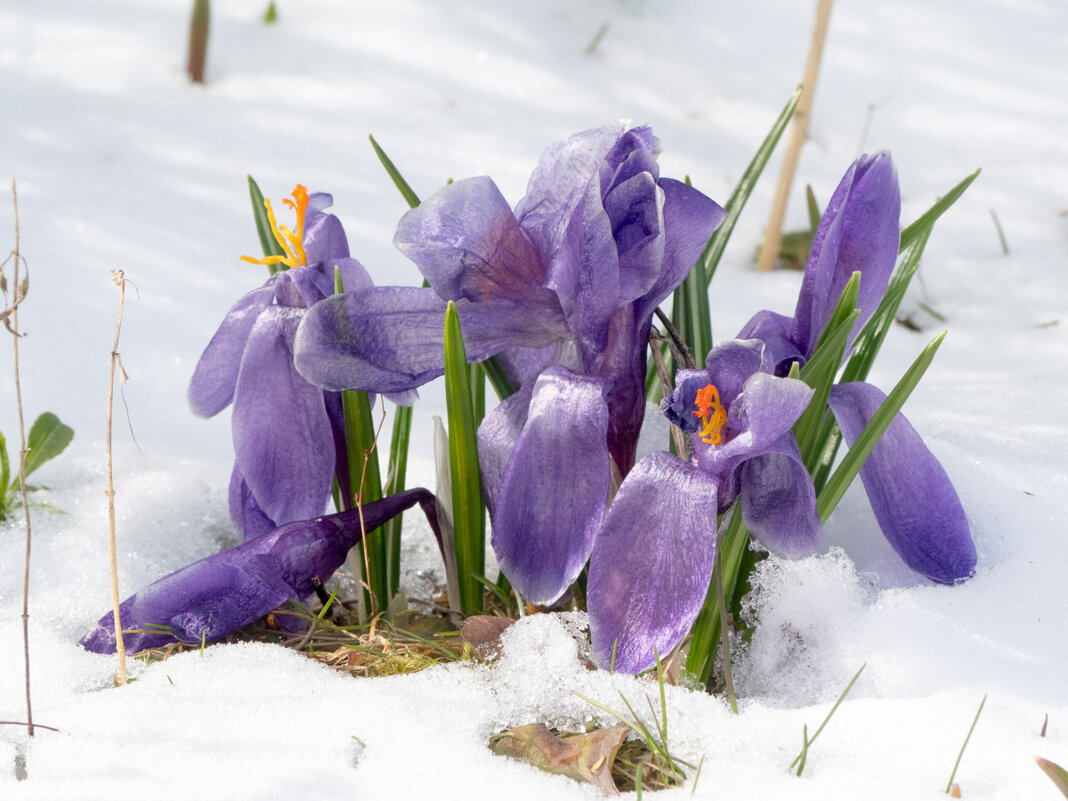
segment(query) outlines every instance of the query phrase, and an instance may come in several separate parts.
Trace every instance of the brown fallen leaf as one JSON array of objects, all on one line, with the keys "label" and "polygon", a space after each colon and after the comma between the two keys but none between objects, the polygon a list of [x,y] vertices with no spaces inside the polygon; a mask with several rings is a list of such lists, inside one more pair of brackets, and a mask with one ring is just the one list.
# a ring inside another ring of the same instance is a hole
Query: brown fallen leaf
[{"label": "brown fallen leaf", "polygon": [[585,733],[554,735],[544,723],[535,723],[510,729],[491,738],[490,747],[494,753],[519,759],[550,773],[565,775],[578,781],[595,785],[607,796],[615,796],[619,794],[611,776],[613,763],[620,746],[631,729],[623,723]]},{"label": "brown fallen leaf", "polygon": [[478,615],[467,618],[462,625],[461,634],[462,640],[470,645],[475,656],[484,659],[495,658],[500,655],[500,635],[516,621],[510,618],[487,615]]}]

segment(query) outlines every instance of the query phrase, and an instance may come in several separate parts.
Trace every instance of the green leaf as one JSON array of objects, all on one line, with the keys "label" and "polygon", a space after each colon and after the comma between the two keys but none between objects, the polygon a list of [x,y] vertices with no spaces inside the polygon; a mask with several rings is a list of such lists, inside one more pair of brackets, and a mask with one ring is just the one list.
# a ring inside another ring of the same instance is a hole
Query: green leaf
[{"label": "green leaf", "polygon": [[268,4],[263,17],[263,22],[266,24],[272,24],[277,22],[277,12],[275,4],[273,1]]},{"label": "green leaf", "polygon": [[[680,286],[675,290],[672,309],[672,321],[697,364],[703,364],[705,358],[712,347],[712,335],[706,275],[703,260],[698,260]],[[682,365],[674,365],[676,370]]]},{"label": "green leaf", "polygon": [[826,521],[859,471],[864,462],[929,367],[946,334],[944,330],[919,355],[881,405],[829,479],[817,498],[817,506],[822,523]]},{"label": "green leaf", "polygon": [[[714,573],[702,608],[694,625],[690,647],[687,657],[686,670],[696,676],[699,682],[706,683],[712,671],[722,623],[716,577]],[[749,542],[749,535],[742,518],[740,503],[735,503],[731,510],[729,522],[719,536],[717,546],[719,552],[714,570],[722,570],[722,582],[720,586],[725,597],[732,597],[738,581],[740,568]]]},{"label": "green leaf", "polygon": [[977,177],[981,174],[981,169],[977,169],[936,202],[927,212],[902,231],[899,248],[899,253],[904,251],[916,239],[920,236],[923,231],[931,229],[938,218],[951,206],[955,203]]},{"label": "green leaf", "polygon": [[373,135],[369,135],[370,142],[378,158],[393,182],[411,209],[420,204],[420,199],[412,189],[391,160],[378,144]]},{"label": "green leaf", "polygon": [[455,304],[450,300],[446,311],[444,330],[444,353],[446,398],[449,428],[449,444],[456,560],[459,583],[461,610],[467,616],[480,613],[483,607],[483,592],[477,577],[485,574],[485,509],[482,495],[476,436],[477,428],[467,359]]},{"label": "green leaf", "polygon": [[[61,422],[55,414],[47,412],[39,416],[31,428],[28,439],[28,450],[25,461],[25,473],[27,477],[45,463],[59,455],[69,444],[73,440],[74,433],[72,429]],[[17,486],[17,479],[12,484],[12,488]]]},{"label": "green leaf", "polygon": [[802,88],[799,86],[785,106],[730,196],[724,208],[727,212],[727,217],[718,229],[712,235],[700,259],[705,273],[706,288],[711,281],[737,220],[782,134],[788,126],[801,96]]},{"label": "green leaf", "polygon": [[806,465],[811,470],[823,446],[818,437],[821,423],[825,415],[827,400],[845,350],[849,335],[859,315],[856,305],[858,297],[861,272],[856,271],[847,283],[811,357],[800,370],[799,377],[815,391],[807,409],[795,423],[793,430]]},{"label": "green leaf", "polygon": [[487,359],[479,363],[482,370],[493,388],[498,398],[501,402],[514,393],[517,389],[495,356]]},{"label": "green leaf", "polygon": [[[391,439],[387,482],[383,492],[386,497],[405,490],[407,460],[413,411],[413,407],[397,405],[395,409]],[[397,549],[389,555],[391,587],[399,587],[400,573],[400,556],[399,552],[403,522],[403,514],[398,514],[384,525],[383,530],[385,540],[390,548]]]},{"label": "green leaf", "polygon": [[[268,215],[264,197],[258,185],[251,175],[248,175],[249,193],[258,237],[263,251],[264,257],[279,256],[285,257],[285,252],[276,238]],[[286,268],[286,265],[267,265],[271,275]]]},{"label": "green leaf", "polygon": [[0,522],[6,518],[8,509],[12,500],[13,489],[9,488],[10,470],[6,445],[6,441],[2,433],[0,433]]},{"label": "green leaf", "polygon": [[809,219],[810,229],[810,235],[814,238],[819,226],[821,215],[812,186],[810,184],[806,186],[806,202]]}]

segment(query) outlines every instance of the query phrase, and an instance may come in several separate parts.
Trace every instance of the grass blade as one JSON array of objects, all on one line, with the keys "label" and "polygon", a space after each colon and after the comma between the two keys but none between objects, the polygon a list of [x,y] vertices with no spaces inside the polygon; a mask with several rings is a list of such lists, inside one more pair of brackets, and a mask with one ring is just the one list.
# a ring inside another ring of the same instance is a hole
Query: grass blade
[{"label": "grass blade", "polygon": [[705,275],[706,288],[711,281],[735,225],[754,187],[784,131],[791,120],[802,93],[800,85],[785,106],[731,194],[725,206],[727,216],[723,223],[712,235],[700,259]]},{"label": "grass blade", "polygon": [[959,752],[946,788],[945,793],[949,794],[953,786],[955,777],[964,753],[976,726],[988,696],[984,695],[964,741]]},{"label": "grass blade", "polygon": [[939,217],[960,198],[970,185],[981,174],[981,169],[978,169],[960,182],[943,197],[937,200],[929,210],[902,231],[899,248],[899,253],[904,251],[923,231],[931,229]]},{"label": "grass blade", "polygon": [[855,477],[869,454],[917,385],[931,363],[946,334],[944,330],[919,355],[881,405],[829,479],[816,500],[821,522],[825,523]]},{"label": "grass blade", "polygon": [[798,765],[797,776],[801,776],[809,748],[825,727],[859,678],[867,663],[861,666],[842,692],[814,734],[809,738],[807,732],[807,725],[804,726],[803,735],[803,747],[801,752],[790,765],[790,770]]},{"label": "grass blade", "polygon": [[1036,762],[1066,798],[1068,798],[1068,772],[1055,763],[1040,757],[1036,757]]},{"label": "grass blade", "polygon": [[379,145],[373,135],[369,135],[370,142],[379,160],[396,187],[410,208],[414,208],[420,204],[420,199],[400,173],[392,161]]},{"label": "grass blade", "polygon": [[456,560],[460,593],[461,610],[464,615],[479,614],[483,607],[483,592],[477,577],[485,574],[485,510],[481,487],[481,477],[477,450],[475,410],[471,394],[471,382],[461,330],[455,306],[450,300],[445,316],[444,342],[445,381],[449,428],[449,444]]}]

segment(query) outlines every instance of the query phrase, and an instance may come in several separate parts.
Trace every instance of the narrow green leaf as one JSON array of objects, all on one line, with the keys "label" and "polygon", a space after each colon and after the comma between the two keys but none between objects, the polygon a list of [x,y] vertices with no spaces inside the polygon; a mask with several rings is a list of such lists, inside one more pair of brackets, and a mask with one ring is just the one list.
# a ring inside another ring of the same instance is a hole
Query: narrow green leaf
[{"label": "narrow green leaf", "polygon": [[806,202],[809,219],[810,228],[810,232],[813,238],[817,232],[821,218],[821,213],[818,206],[812,186],[810,184],[806,186]]},{"label": "narrow green leaf", "polygon": [[[265,199],[257,183],[252,176],[247,175],[250,197],[258,237],[265,257],[286,255],[283,249],[275,237],[266,208]],[[268,268],[271,274],[286,269],[285,265],[269,265]]]},{"label": "narrow green leaf", "polygon": [[598,29],[585,49],[586,55],[593,55],[608,32],[610,28],[610,23],[605,22]]},{"label": "narrow green leaf", "polygon": [[448,412],[450,465],[452,485],[454,530],[457,568],[460,592],[461,610],[464,615],[479,614],[483,607],[483,593],[477,577],[485,574],[485,511],[481,487],[481,477],[478,459],[475,416],[465,349],[455,304],[450,301],[446,310],[444,330],[444,351],[446,398]]},{"label": "narrow green leaf", "polygon": [[790,765],[791,770],[798,764],[797,776],[801,777],[808,750],[818,737],[846,697],[866,667],[866,662],[858,670],[841,693],[821,724],[812,736],[808,737],[806,724],[803,730],[803,747],[801,752]]},{"label": "narrow green leaf", "polygon": [[957,771],[967,746],[973,733],[986,702],[987,696],[984,695],[960,750],[955,763],[945,791],[946,795],[950,793],[952,788]]},{"label": "narrow green leaf", "polygon": [[378,144],[373,135],[369,135],[370,142],[380,162],[410,208],[414,208],[420,204],[420,199],[412,189],[391,160]]},{"label": "narrow green leaf", "polygon": [[[395,409],[391,438],[387,484],[384,490],[384,496],[390,496],[406,489],[406,471],[413,407],[397,405]],[[403,515],[398,514],[383,526],[384,538],[390,551],[387,560],[390,565],[390,585],[395,588],[399,586],[400,576],[400,549]]]},{"label": "narrow green leaf", "polygon": [[6,441],[2,433],[0,433],[0,521],[4,516],[4,511],[7,505],[8,495],[13,492],[17,484],[17,476],[15,482],[11,482],[10,473],[10,465],[6,445]]},{"label": "narrow green leaf", "polygon": [[268,5],[263,17],[264,24],[272,24],[277,22],[277,10],[273,0]]},{"label": "narrow green leaf", "polygon": [[516,391],[517,389],[500,364],[496,357],[491,357],[479,363],[481,368],[494,390],[499,400],[504,400]]},{"label": "narrow green leaf", "polygon": [[711,281],[737,220],[782,134],[788,126],[801,96],[802,88],[799,86],[785,106],[730,196],[724,208],[727,212],[727,216],[723,223],[712,235],[700,259],[705,273],[706,288]]},{"label": "narrow green leaf", "polygon": [[816,501],[821,521],[825,522],[843,496],[870,453],[929,367],[946,334],[944,330],[919,355],[881,405],[829,479]]},{"label": "narrow green leaf", "polygon": [[[706,275],[703,260],[698,260],[684,281],[675,291],[672,310],[672,321],[697,364],[702,364],[708,353],[712,348],[712,333]],[[681,365],[674,365],[673,372]]]},{"label": "narrow green leaf", "polygon": [[844,289],[811,357],[800,370],[799,377],[815,391],[806,410],[794,425],[793,430],[806,466],[811,469],[823,447],[818,438],[821,423],[826,413],[826,403],[843,357],[849,335],[859,315],[856,305],[861,274],[858,270],[852,276]]},{"label": "narrow green leaf", "polygon": [[937,200],[929,210],[902,231],[899,248],[899,252],[903,252],[925,230],[931,229],[936,221],[947,209],[953,205],[981,173],[981,168],[976,171],[961,181],[943,197]]},{"label": "narrow green leaf", "polygon": [[[59,455],[69,444],[73,440],[74,433],[72,429],[61,422],[56,415],[47,412],[40,415],[31,427],[27,443],[28,450],[25,460],[25,473],[27,477],[42,465]],[[13,486],[17,486],[17,480]]]},{"label": "narrow green leaf", "polygon": [[[698,681],[707,684],[713,665],[722,622],[717,591],[717,578],[713,575],[702,609],[695,622],[685,669],[696,676]],[[719,535],[717,547],[719,554],[715,570],[722,570],[722,588],[725,597],[732,597],[738,580],[739,572],[749,541],[749,534],[743,522],[739,504],[735,503],[730,512],[730,520],[725,529]]]}]

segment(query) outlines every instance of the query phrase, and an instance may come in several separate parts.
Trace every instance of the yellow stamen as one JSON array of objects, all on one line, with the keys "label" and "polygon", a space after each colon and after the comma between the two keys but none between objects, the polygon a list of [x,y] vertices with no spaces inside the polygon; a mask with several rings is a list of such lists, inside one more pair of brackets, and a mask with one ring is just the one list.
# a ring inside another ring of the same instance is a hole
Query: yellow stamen
[{"label": "yellow stamen", "polygon": [[704,428],[698,433],[706,444],[719,444],[722,440],[722,429],[727,419],[726,409],[721,405],[717,388],[710,384],[698,390],[695,403],[698,409],[692,413],[699,417]]},{"label": "yellow stamen", "polygon": [[258,259],[247,256],[240,257],[242,261],[264,265],[284,264],[290,268],[307,265],[307,258],[303,246],[303,239],[306,211],[309,199],[306,187],[298,184],[292,193],[293,200],[283,198],[283,203],[294,210],[296,214],[296,233],[285,226],[278,226],[270,201],[265,198],[264,203],[271,229],[275,239],[286,255],[270,256]]}]

